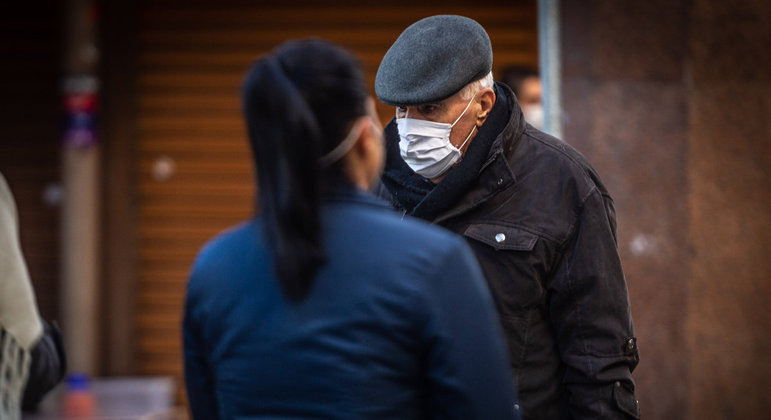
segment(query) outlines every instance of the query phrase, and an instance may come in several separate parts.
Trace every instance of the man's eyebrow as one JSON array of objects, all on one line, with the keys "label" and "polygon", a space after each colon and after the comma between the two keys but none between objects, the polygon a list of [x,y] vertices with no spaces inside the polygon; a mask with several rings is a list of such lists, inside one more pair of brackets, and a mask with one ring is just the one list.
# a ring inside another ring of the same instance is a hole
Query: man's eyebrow
[{"label": "man's eyebrow", "polygon": [[395,108],[400,109],[413,108],[418,109],[416,108],[421,108],[429,106],[440,108],[447,108],[447,99],[439,101],[417,104],[412,104],[406,105],[402,104],[398,105],[395,105]]}]

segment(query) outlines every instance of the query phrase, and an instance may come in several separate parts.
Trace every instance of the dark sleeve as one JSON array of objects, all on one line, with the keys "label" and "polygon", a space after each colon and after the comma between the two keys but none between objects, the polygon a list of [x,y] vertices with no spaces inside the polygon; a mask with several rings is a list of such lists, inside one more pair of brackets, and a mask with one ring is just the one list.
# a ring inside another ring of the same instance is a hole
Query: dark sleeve
[{"label": "dark sleeve", "polygon": [[28,377],[23,396],[22,406],[23,410],[34,410],[45,395],[48,392],[62,380],[66,372],[66,358],[59,329],[56,325],[51,325],[41,319],[43,326],[43,333],[40,339],[31,350],[31,360]]},{"label": "dark sleeve", "polygon": [[428,347],[428,357],[430,392],[430,418],[455,419],[520,419],[515,387],[512,381],[505,342],[489,291],[477,262],[464,242],[460,241],[451,252],[436,260],[438,269],[431,277],[423,306],[427,311],[424,334]]},{"label": "dark sleeve", "polygon": [[639,409],[634,393],[634,383],[631,373],[639,360],[626,283],[617,250],[614,211],[612,201],[595,190],[585,202],[577,220],[573,238],[566,244],[565,253],[551,286],[555,291],[550,300],[550,316],[556,331],[560,354],[566,368],[563,380],[569,395],[569,408],[574,419],[590,418],[619,419],[639,418]]},{"label": "dark sleeve", "polygon": [[215,420],[219,418],[212,368],[206,350],[206,342],[201,330],[201,325],[196,314],[197,305],[195,292],[191,292],[190,287],[187,294],[183,324],[184,370],[187,397],[193,420]]}]

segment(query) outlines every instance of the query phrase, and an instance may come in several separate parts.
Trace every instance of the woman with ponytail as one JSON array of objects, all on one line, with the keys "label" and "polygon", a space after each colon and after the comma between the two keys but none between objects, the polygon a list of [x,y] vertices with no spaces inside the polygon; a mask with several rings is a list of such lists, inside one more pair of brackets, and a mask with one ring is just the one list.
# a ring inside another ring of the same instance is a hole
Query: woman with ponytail
[{"label": "woman with ponytail", "polygon": [[384,156],[382,129],[357,61],[346,51],[321,39],[286,41],[271,54],[258,60],[249,70],[242,89],[244,115],[257,173],[258,196],[256,216],[212,239],[199,253],[190,275],[183,323],[186,385],[193,419],[470,419],[517,419],[516,400],[505,348],[490,295],[479,268],[463,240],[426,223],[402,218],[368,192],[381,172]]}]

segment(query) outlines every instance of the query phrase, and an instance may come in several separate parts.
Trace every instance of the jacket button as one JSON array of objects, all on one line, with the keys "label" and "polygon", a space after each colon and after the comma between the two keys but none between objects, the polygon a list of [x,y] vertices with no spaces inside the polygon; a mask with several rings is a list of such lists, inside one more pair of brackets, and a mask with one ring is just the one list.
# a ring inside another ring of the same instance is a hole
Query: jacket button
[{"label": "jacket button", "polygon": [[620,381],[616,381],[614,385],[617,387],[620,387],[621,385]]},{"label": "jacket button", "polygon": [[513,405],[514,410],[519,410],[520,408],[519,404],[514,404],[514,407]]},{"label": "jacket button", "polygon": [[501,243],[505,241],[506,237],[504,233],[499,233],[495,235],[495,238],[496,242]]},{"label": "jacket button", "polygon": [[499,186],[503,184],[503,179],[501,178],[500,177],[497,181],[497,185],[499,185]]},{"label": "jacket button", "polygon": [[627,346],[628,350],[633,350],[635,346],[635,343],[633,338],[630,338],[627,343]]}]

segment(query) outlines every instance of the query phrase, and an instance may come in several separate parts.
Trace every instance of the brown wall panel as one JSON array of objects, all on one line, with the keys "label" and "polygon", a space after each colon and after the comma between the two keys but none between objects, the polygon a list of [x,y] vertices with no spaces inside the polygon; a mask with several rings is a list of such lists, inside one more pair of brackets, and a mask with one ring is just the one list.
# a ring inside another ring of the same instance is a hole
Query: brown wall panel
[{"label": "brown wall panel", "polygon": [[677,1],[656,0],[644,2],[562,2],[563,96],[566,117],[565,138],[590,158],[615,199],[619,225],[619,247],[627,279],[641,360],[634,373],[643,419],[766,419],[771,406],[765,389],[771,366],[765,359],[771,346],[768,336],[771,320],[767,302],[771,294],[771,266],[768,256],[771,239],[771,190],[769,182],[771,131],[768,115],[771,108],[771,24],[771,3],[751,0],[728,2],[713,0]]},{"label": "brown wall panel", "polygon": [[690,11],[691,88],[689,92],[689,174],[690,242],[693,248],[688,306],[689,378],[688,408],[692,419],[766,419],[771,408],[766,385],[771,375],[771,363],[765,362],[771,348],[771,311],[767,302],[771,296],[771,182],[771,29],[771,3],[747,0],[726,3],[715,0],[696,0]]}]

